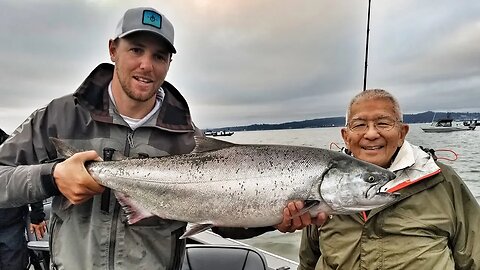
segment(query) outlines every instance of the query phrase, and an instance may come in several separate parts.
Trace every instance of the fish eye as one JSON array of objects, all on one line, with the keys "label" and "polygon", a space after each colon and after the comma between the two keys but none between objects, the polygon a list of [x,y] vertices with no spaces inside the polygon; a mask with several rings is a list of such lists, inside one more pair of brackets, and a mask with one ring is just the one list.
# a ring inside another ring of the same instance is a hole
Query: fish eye
[{"label": "fish eye", "polygon": [[376,182],[375,181],[375,177],[373,176],[369,176],[366,181],[370,183]]}]

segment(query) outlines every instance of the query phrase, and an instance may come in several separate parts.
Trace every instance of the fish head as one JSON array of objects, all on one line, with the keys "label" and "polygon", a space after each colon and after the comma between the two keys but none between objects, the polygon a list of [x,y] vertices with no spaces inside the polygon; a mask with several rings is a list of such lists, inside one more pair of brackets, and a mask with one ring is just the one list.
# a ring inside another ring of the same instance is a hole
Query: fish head
[{"label": "fish head", "polygon": [[382,187],[388,182],[396,177],[394,173],[388,170],[372,164],[345,155],[345,157],[331,160],[327,169],[323,174],[319,182],[320,184],[318,188],[319,193],[323,201],[331,208],[333,213],[343,213],[347,214],[369,210],[382,206],[395,200],[399,196],[396,194],[382,191]]}]

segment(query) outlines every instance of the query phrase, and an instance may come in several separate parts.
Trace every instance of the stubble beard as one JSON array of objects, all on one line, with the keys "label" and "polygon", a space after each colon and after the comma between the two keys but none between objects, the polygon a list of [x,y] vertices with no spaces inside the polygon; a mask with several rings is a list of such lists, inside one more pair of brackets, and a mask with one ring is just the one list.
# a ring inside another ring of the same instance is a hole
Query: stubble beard
[{"label": "stubble beard", "polygon": [[125,80],[123,80],[119,73],[118,68],[117,71],[117,76],[119,79],[120,84],[124,93],[131,99],[138,102],[145,102],[151,99],[156,93],[156,91],[152,91],[147,94],[148,95],[135,94],[135,92],[130,88]]}]

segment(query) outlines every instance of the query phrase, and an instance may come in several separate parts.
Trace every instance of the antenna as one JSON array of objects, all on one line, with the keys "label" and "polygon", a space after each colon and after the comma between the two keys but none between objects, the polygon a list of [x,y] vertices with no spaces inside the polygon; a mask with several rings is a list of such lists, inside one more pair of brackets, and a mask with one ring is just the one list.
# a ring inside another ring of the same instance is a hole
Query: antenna
[{"label": "antenna", "polygon": [[364,70],[364,74],[363,91],[367,90],[366,89],[367,76],[368,58],[368,53],[369,37],[370,27],[369,29],[370,21],[370,12],[371,0],[369,0],[368,3],[368,8],[367,23],[366,42],[365,62]]}]

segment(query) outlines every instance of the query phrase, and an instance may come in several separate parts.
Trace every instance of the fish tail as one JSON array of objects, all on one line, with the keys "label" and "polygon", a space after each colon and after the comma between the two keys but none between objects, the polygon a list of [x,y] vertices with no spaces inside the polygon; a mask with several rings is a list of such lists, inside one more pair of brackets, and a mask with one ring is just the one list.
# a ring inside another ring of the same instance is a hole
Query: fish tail
[{"label": "fish tail", "polygon": [[57,138],[51,137],[50,138],[50,139],[53,144],[54,145],[58,155],[68,158],[74,155],[75,153],[80,152],[80,151],[69,145],[63,141]]}]

